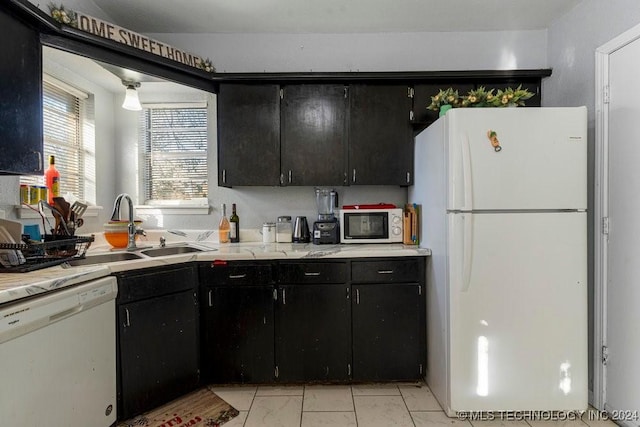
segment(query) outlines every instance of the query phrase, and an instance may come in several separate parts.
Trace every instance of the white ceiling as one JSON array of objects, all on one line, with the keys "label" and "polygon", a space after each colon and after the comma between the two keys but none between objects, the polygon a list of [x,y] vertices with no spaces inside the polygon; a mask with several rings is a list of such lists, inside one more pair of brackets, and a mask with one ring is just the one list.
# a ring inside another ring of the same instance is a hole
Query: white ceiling
[{"label": "white ceiling", "polygon": [[459,31],[531,30],[548,28],[553,21],[577,5],[581,0],[314,0],[190,0],[179,2],[171,0],[90,0],[118,25],[140,33],[332,33]]}]

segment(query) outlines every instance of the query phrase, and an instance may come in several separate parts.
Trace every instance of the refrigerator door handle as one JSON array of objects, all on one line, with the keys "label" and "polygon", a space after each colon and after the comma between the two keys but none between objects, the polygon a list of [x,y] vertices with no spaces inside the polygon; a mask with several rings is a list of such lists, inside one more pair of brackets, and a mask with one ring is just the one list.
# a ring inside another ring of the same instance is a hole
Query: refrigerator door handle
[{"label": "refrigerator door handle", "polygon": [[464,186],[463,191],[464,203],[463,210],[473,210],[473,195],[471,165],[471,157],[469,139],[467,134],[462,139],[461,147],[462,163],[463,185]]},{"label": "refrigerator door handle", "polygon": [[471,274],[471,269],[473,257],[473,214],[462,214],[463,222],[463,258],[462,281],[461,291],[466,292],[469,290]]}]

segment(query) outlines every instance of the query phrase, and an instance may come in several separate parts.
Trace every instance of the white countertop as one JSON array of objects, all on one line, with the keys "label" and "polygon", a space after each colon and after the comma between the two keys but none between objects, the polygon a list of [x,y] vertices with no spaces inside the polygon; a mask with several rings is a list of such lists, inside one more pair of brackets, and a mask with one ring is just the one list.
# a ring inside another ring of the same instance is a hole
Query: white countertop
[{"label": "white countertop", "polygon": [[[203,251],[159,257],[144,257],[140,259],[115,262],[97,265],[70,267],[63,265],[51,267],[26,273],[0,273],[0,304],[74,285],[111,274],[116,272],[195,261],[232,260],[307,259],[324,259],[376,257],[431,256],[431,250],[410,245],[394,244],[358,244],[324,245],[281,243],[266,244],[259,242],[248,242],[221,244],[211,241],[195,242],[187,238],[179,238],[172,236],[167,241],[167,247],[188,243],[190,245],[201,249]],[[87,253],[87,257],[112,252],[100,235],[96,235],[96,240]],[[146,246],[159,247],[158,240],[149,238],[138,242],[138,246]]]}]

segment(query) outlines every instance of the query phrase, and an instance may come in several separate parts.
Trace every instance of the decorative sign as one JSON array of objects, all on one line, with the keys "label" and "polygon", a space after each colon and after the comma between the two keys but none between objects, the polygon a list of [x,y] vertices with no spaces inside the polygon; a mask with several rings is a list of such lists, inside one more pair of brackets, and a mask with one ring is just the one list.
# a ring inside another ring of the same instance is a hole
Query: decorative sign
[{"label": "decorative sign", "polygon": [[57,6],[52,3],[49,7],[51,15],[55,20],[64,24],[74,27],[91,34],[145,51],[183,64],[189,66],[209,72],[215,72],[215,68],[209,59],[204,60],[200,57],[155,40],[143,35],[101,20],[82,13],[65,9],[63,5]]}]

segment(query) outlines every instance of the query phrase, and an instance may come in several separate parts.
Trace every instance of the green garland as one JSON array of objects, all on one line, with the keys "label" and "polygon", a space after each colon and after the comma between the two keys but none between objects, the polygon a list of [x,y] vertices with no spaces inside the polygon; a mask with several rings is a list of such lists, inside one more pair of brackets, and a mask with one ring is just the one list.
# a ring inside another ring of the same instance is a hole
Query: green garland
[{"label": "green garland", "polygon": [[525,89],[520,85],[517,89],[510,88],[500,89],[494,94],[494,88],[488,91],[482,86],[477,89],[469,91],[467,95],[459,95],[458,91],[451,88],[440,90],[439,93],[431,97],[431,103],[426,109],[437,111],[444,105],[450,105],[455,108],[463,107],[499,107],[524,106],[526,100],[530,99],[534,94]]}]

